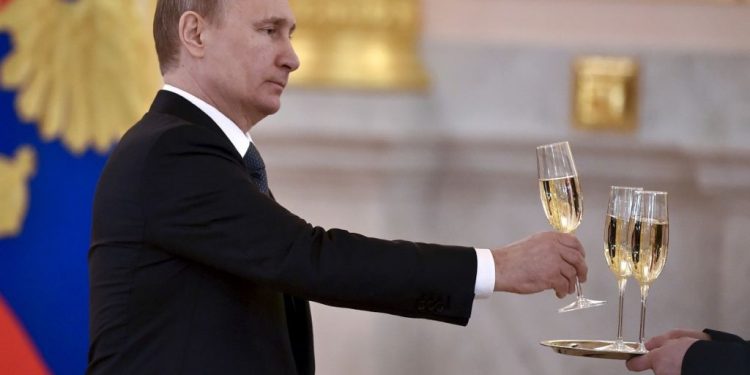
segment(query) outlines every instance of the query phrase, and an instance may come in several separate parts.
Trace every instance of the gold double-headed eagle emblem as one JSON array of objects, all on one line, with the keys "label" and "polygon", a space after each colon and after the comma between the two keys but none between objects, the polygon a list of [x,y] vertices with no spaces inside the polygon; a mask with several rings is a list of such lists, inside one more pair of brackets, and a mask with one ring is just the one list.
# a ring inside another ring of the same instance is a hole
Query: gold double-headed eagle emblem
[{"label": "gold double-headed eagle emblem", "polygon": [[[14,0],[4,3],[0,0],[0,32],[10,33],[13,49],[0,64],[0,86],[17,91],[16,113],[25,122],[37,124],[40,138],[46,141],[58,141],[74,154],[79,155],[89,150],[105,153],[143,113],[161,83],[151,31],[151,25],[156,0]],[[418,0],[290,0],[301,28],[294,43],[304,64],[291,83],[306,86],[321,86],[384,90],[425,90],[428,80],[417,52],[421,16]],[[18,234],[28,205],[27,184],[36,167],[34,150],[30,147],[19,148],[13,158],[0,156],[0,203],[6,202],[0,212],[0,238]]]},{"label": "gold double-headed eagle emblem", "polygon": [[[15,0],[6,4],[0,11],[0,31],[9,32],[13,49],[1,64],[0,82],[5,89],[17,90],[16,112],[22,121],[37,124],[40,136],[44,141],[60,141],[71,153],[79,155],[90,149],[105,153],[142,114],[160,83],[160,78],[149,27],[155,0],[131,0],[123,1],[101,0]],[[19,235],[29,204],[28,181],[36,172],[36,153],[31,146],[24,146],[17,149],[12,157],[0,156],[0,238]]]},{"label": "gold double-headed eagle emblem", "polygon": [[1,65],[0,81],[5,88],[18,90],[17,111],[22,120],[38,124],[41,138],[46,141],[59,140],[73,153],[80,154],[91,148],[104,153],[141,116],[160,83],[160,78],[150,31],[150,21],[155,0],[133,0],[123,1],[101,0],[13,0],[0,13],[0,30],[7,31],[12,39],[13,49]]},{"label": "gold double-headed eagle emblem", "polygon": [[17,235],[21,230],[21,224],[28,208],[29,200],[29,193],[27,187],[28,181],[35,171],[35,151],[29,146],[23,146],[17,150],[13,159],[0,156],[0,208],[0,238]]}]

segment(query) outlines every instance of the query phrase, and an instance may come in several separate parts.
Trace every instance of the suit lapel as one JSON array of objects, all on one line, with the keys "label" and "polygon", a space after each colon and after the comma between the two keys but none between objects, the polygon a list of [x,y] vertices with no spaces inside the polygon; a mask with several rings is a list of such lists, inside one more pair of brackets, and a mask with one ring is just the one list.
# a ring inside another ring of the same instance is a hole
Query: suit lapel
[{"label": "suit lapel", "polygon": [[225,145],[231,151],[242,161],[242,157],[226,135],[216,123],[205,113],[186,99],[179,95],[169,91],[164,90],[160,90],[157,94],[150,108],[150,112],[165,114],[179,118],[193,124],[206,127],[219,134],[226,140]]},{"label": "suit lapel", "polygon": [[[310,311],[308,301],[284,293],[283,296],[286,319],[296,366],[299,374],[313,374],[315,366],[314,361],[313,336]],[[196,125],[207,127],[221,134],[226,141],[226,148],[232,151],[237,157],[239,162],[244,166],[243,159],[221,129],[210,117],[197,107],[179,95],[161,89],[157,94],[151,107],[150,112],[165,114],[179,118]],[[269,189],[269,197],[275,200],[272,194]]]}]

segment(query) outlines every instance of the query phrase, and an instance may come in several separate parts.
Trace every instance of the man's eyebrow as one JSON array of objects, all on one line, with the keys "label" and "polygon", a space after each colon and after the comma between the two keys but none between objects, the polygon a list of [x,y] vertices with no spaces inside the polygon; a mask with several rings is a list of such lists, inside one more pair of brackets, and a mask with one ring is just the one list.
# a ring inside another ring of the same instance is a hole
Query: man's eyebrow
[{"label": "man's eyebrow", "polygon": [[287,25],[291,24],[291,29],[292,31],[296,29],[296,24],[287,18],[281,17],[269,17],[256,22],[255,23],[256,26],[267,25],[271,25],[278,26]]},{"label": "man's eyebrow", "polygon": [[282,17],[268,17],[257,22],[253,25],[257,28],[264,27],[270,25],[277,27],[283,27],[287,25],[291,25],[289,29],[289,33],[290,37],[295,32],[296,28],[296,23],[293,23],[290,19]]}]

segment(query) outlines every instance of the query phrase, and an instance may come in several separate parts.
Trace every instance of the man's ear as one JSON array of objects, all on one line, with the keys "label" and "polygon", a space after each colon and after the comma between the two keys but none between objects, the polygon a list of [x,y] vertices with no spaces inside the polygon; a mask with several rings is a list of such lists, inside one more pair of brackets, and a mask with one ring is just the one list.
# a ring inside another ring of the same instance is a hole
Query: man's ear
[{"label": "man's ear", "polygon": [[189,54],[194,57],[199,58],[203,57],[205,53],[204,37],[203,34],[206,30],[206,22],[204,18],[197,13],[191,11],[187,11],[181,15],[180,19],[178,32],[181,43],[186,49]]}]

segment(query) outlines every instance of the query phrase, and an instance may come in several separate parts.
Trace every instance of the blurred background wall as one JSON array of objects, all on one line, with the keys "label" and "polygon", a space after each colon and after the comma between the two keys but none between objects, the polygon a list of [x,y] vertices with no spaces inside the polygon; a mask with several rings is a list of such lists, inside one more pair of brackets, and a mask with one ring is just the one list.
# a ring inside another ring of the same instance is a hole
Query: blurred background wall
[{"label": "blurred background wall", "polygon": [[[280,201],[312,222],[326,226],[350,228],[369,235],[482,246],[498,246],[549,228],[542,211],[536,183],[534,146],[560,140],[571,141],[584,192],[584,219],[578,233],[588,252],[589,280],[584,287],[588,296],[610,300],[605,308],[560,315],[554,310],[563,304],[550,293],[528,296],[500,295],[475,303],[472,320],[466,328],[314,305],[317,357],[321,374],[625,374],[622,362],[564,357],[538,345],[539,340],[562,338],[612,339],[616,332],[616,284],[603,257],[603,223],[609,185],[638,185],[670,192],[671,242],[668,264],[650,293],[647,333],[655,334],[674,327],[717,327],[750,336],[750,313],[743,290],[750,280],[750,231],[750,24],[748,6],[697,2],[597,1],[425,0],[422,56],[432,82],[429,92],[418,94],[325,90],[289,90],[280,113],[258,125],[255,136],[270,166],[270,178]],[[631,56],[640,62],[639,126],[633,133],[577,131],[571,124],[571,63],[580,55]],[[625,299],[625,338],[637,339],[639,307],[638,285],[631,279]]]},{"label": "blurred background wall", "polygon": [[[347,89],[301,85],[287,89],[280,113],[261,122],[252,134],[268,165],[270,183],[280,203],[318,226],[343,228],[373,236],[487,247],[498,247],[549,227],[542,211],[537,188],[534,146],[560,140],[570,140],[583,187],[585,211],[578,235],[586,248],[590,279],[584,286],[587,296],[610,301],[605,308],[558,315],[555,309],[570,300],[557,300],[551,292],[530,296],[500,295],[476,302],[468,328],[316,305],[312,305],[319,374],[625,374],[623,362],[575,358],[559,355],[537,344],[544,339],[612,339],[616,332],[616,284],[604,261],[602,235],[609,185],[637,185],[670,192],[671,239],[669,260],[650,292],[647,334],[655,334],[674,327],[717,328],[750,337],[750,310],[745,289],[750,281],[750,105],[750,6],[730,1],[424,0],[420,4],[423,23],[418,50],[431,84],[424,90]],[[19,115],[19,98],[27,85],[6,85],[0,99],[0,159],[24,171],[20,149],[32,150],[33,171],[2,179],[0,202],[21,202],[24,195],[10,195],[16,179],[29,195],[21,230],[0,234],[0,292],[12,324],[47,371],[60,374],[81,373],[85,365],[87,322],[86,257],[92,189],[107,152],[92,141],[76,149],[61,136],[43,136],[40,117]],[[571,63],[583,55],[627,56],[639,61],[638,125],[632,132],[584,131],[571,125]],[[625,307],[625,335],[631,341],[637,337],[639,295],[636,283],[630,280]],[[0,45],[6,63],[16,47],[9,27]],[[22,340],[2,333],[0,344],[15,345]],[[1,17],[21,0],[13,0],[0,11]],[[0,354],[0,371],[12,361]],[[127,76],[115,68],[112,77]]]}]

